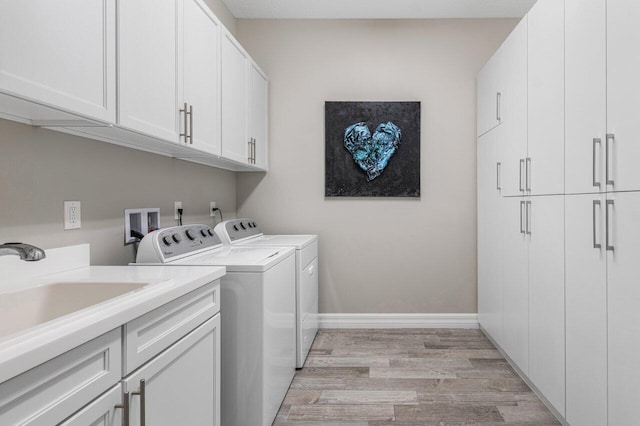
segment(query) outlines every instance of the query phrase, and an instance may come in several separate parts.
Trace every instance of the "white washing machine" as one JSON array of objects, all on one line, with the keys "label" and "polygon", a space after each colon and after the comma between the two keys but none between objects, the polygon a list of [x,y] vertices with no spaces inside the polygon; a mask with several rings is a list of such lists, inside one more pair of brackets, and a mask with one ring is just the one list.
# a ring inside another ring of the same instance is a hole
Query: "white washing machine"
[{"label": "white washing machine", "polygon": [[219,238],[207,225],[186,225],[154,231],[143,238],[138,249],[136,265],[207,265],[226,266],[227,273],[221,280],[221,421],[224,426],[267,426],[272,424],[295,373],[295,250],[290,247],[246,247],[224,246]]},{"label": "white washing machine", "polygon": [[224,244],[235,246],[254,247],[271,247],[286,246],[295,248],[296,252],[296,368],[302,368],[318,329],[318,235],[264,235],[253,219],[244,218],[225,221],[218,224],[214,230]]}]

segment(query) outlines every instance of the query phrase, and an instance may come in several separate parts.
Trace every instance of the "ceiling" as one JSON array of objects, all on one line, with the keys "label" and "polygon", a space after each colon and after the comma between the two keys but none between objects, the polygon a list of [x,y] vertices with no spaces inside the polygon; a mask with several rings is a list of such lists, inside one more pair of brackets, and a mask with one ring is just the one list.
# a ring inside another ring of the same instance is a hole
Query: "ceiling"
[{"label": "ceiling", "polygon": [[223,0],[232,13],[237,18],[305,19],[401,19],[446,18],[519,18],[525,15],[536,0]]}]

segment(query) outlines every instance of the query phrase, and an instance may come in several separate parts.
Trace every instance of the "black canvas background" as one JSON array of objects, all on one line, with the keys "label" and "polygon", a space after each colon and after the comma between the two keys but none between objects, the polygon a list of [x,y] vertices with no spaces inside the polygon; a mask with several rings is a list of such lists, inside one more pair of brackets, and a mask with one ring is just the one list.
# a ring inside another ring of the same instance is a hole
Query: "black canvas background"
[{"label": "black canvas background", "polygon": [[[353,197],[367,196],[372,197],[420,197],[420,102],[325,102],[325,196],[330,197],[340,196]],[[365,122],[373,135],[378,124],[393,121],[402,131],[401,143],[381,175],[369,183],[366,173],[356,164],[348,150],[344,146],[344,131],[349,125],[359,122]]]}]

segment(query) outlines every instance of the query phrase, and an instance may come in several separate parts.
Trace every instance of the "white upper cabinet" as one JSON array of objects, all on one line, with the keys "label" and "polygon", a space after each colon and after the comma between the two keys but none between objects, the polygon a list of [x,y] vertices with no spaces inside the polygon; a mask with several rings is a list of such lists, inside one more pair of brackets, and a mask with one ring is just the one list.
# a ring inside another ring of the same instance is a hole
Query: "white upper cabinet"
[{"label": "white upper cabinet", "polygon": [[525,16],[502,45],[497,54],[501,55],[503,67],[501,82],[501,100],[502,104],[501,113],[503,121],[497,144],[499,161],[501,165],[503,179],[501,183],[502,195],[507,196],[521,195],[525,193],[525,161],[527,154],[527,26],[528,18]]},{"label": "white upper cabinet", "polygon": [[184,24],[183,28],[184,40],[184,72],[184,101],[189,111],[188,121],[189,145],[200,151],[217,155],[221,154],[220,133],[220,43],[221,24],[201,0],[184,0]]},{"label": "white upper cabinet", "polygon": [[183,120],[179,120],[179,106],[183,97],[181,79],[181,37],[179,25],[182,20],[182,0],[138,0],[136,1],[119,1],[118,6],[119,54],[118,92],[119,98],[119,117],[118,122],[121,126],[172,142],[179,142],[184,131]]},{"label": "white upper cabinet", "polygon": [[527,189],[529,194],[536,195],[564,193],[564,0],[539,0],[528,13],[528,157],[525,164]]},{"label": "white upper cabinet", "polygon": [[498,63],[499,59],[495,54],[483,68],[478,75],[477,82],[477,136],[482,135],[500,124],[500,108],[501,96],[498,86],[499,77],[497,71],[499,67]]},{"label": "white upper cabinet", "polygon": [[222,133],[222,156],[243,163],[249,163],[249,148],[251,144],[248,137],[248,91],[249,55],[228,31],[224,31],[222,35],[221,51],[222,59],[221,63]]},{"label": "white upper cabinet", "polygon": [[606,131],[607,80],[606,23],[606,0],[565,0],[565,168],[565,191],[569,194],[605,191],[605,159],[604,154]]},{"label": "white upper cabinet", "polygon": [[268,166],[268,78],[260,68],[251,60],[249,68],[249,137],[251,141],[250,149],[252,149],[250,162],[258,167],[266,170]]},{"label": "white upper cabinet", "polygon": [[603,140],[605,155],[605,178],[608,191],[617,191],[640,190],[640,142],[640,121],[637,116],[640,108],[640,52],[637,48],[640,44],[640,2],[624,0],[607,0],[607,133],[610,135]]},{"label": "white upper cabinet", "polygon": [[[63,3],[41,0],[23,0],[19,1],[1,1],[0,9],[0,92],[104,122],[116,122],[116,13],[115,0],[68,0]],[[51,120],[61,117],[52,109],[23,107],[17,111],[15,103],[0,102],[0,112],[29,120]]]}]

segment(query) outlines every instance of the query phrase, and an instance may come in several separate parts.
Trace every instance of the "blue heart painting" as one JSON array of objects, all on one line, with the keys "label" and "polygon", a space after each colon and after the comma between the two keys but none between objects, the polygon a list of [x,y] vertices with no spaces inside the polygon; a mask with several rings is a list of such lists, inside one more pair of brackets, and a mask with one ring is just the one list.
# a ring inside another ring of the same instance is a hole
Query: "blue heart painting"
[{"label": "blue heart painting", "polygon": [[401,129],[392,122],[380,123],[372,135],[367,125],[363,122],[359,122],[351,125],[346,128],[344,134],[344,145],[351,155],[356,163],[362,170],[366,172],[368,181],[371,181],[380,176],[392,157],[399,147],[402,137]]}]

